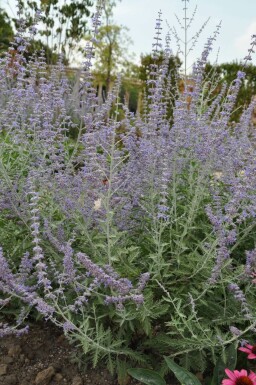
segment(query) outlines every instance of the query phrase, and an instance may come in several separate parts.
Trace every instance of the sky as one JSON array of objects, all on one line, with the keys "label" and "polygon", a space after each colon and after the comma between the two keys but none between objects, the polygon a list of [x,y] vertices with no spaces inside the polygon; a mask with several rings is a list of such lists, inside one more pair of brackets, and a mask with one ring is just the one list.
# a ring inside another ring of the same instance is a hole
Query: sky
[{"label": "sky", "polygon": [[[256,34],[256,0],[189,0],[187,4],[188,6],[188,16],[192,15],[195,8],[197,5],[197,11],[190,29],[189,30],[189,36],[192,37],[201,27],[204,22],[210,17],[210,19],[199,40],[198,44],[190,54],[188,61],[190,65],[198,58],[207,39],[215,30],[217,25],[221,20],[222,24],[221,30],[210,58],[210,62],[214,62],[218,56],[218,63],[237,61],[241,61],[247,53],[250,43],[250,38],[252,34]],[[184,15],[183,10],[185,2],[181,0],[121,0],[121,2],[117,1],[117,5],[114,12],[114,20],[116,24],[120,24],[129,28],[128,34],[134,44],[129,46],[129,51],[134,53],[133,60],[139,64],[140,53],[150,53],[151,51],[155,27],[155,22],[159,10],[162,10],[163,27],[163,38],[168,30],[166,19],[171,27],[175,26],[181,37],[185,33],[180,28],[175,15],[176,14],[182,23]],[[13,8],[14,0],[0,0],[0,5],[8,8],[7,3],[9,2]],[[171,44],[174,55],[177,51],[175,41],[173,38]],[[253,64],[256,64],[256,53],[253,58]]]},{"label": "sky", "polygon": [[[202,24],[210,17],[210,19],[196,47],[190,56],[189,62],[191,63],[198,58],[207,39],[215,30],[218,23],[222,20],[222,25],[221,30],[210,58],[211,62],[214,62],[218,56],[218,63],[226,62],[239,61],[245,57],[250,44],[250,38],[252,34],[256,34],[256,0],[190,0],[187,5],[188,7],[188,16],[192,15],[195,8],[197,5],[197,10],[194,21],[189,30],[189,35],[192,36],[200,29]],[[184,13],[183,14],[184,1],[180,0],[123,0],[116,6],[114,17],[116,22],[129,27],[129,35],[133,41],[133,45],[129,48],[135,52],[137,60],[141,53],[149,53],[151,50],[154,33],[155,20],[160,9],[163,13],[162,17],[163,21],[163,34],[165,35],[168,30],[166,19],[171,27],[175,25],[177,30],[181,32],[181,36],[184,35],[184,31],[180,29],[175,14],[183,21]],[[175,54],[177,51],[175,41],[176,40],[172,39],[172,49]],[[256,66],[256,53],[253,62]]]}]

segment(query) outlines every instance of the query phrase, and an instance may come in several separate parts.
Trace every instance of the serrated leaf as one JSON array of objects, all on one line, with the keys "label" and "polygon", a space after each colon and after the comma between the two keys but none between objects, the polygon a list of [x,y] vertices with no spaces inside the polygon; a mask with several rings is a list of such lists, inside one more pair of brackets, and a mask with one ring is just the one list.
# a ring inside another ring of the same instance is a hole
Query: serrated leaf
[{"label": "serrated leaf", "polygon": [[152,370],[148,369],[134,368],[130,368],[132,369],[128,369],[128,374],[137,380],[147,385],[166,385],[166,383],[163,377],[158,373]]},{"label": "serrated leaf", "polygon": [[168,366],[172,371],[176,377],[182,385],[201,385],[201,383],[194,374],[191,373],[177,364],[171,359],[168,357],[164,357],[165,360]]}]

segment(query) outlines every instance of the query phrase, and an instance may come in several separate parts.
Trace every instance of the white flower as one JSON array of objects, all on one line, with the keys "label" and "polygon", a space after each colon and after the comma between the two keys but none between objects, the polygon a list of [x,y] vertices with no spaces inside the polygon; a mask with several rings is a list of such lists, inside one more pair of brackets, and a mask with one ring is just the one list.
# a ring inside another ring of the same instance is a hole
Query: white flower
[{"label": "white flower", "polygon": [[98,198],[98,199],[94,201],[94,210],[97,211],[101,208],[102,202],[101,198]]},{"label": "white flower", "polygon": [[223,174],[223,173],[219,171],[215,171],[213,174],[213,175],[216,180],[220,180]]},{"label": "white flower", "polygon": [[243,176],[245,175],[245,171],[243,170],[242,170],[238,172],[238,176],[242,177]]}]

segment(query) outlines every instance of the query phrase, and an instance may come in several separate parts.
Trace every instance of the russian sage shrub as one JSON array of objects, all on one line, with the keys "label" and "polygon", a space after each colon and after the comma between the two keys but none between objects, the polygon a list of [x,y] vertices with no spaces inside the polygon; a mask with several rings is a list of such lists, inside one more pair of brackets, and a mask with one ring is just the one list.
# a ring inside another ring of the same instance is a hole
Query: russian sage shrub
[{"label": "russian sage shrub", "polygon": [[[255,140],[250,121],[255,99],[244,111],[238,124],[231,124],[233,108],[239,88],[244,80],[244,72],[240,70],[229,88],[224,87],[214,98],[204,81],[204,69],[218,31],[208,39],[201,57],[195,64],[191,75],[176,74],[177,84],[173,87],[173,75],[168,73],[168,64],[172,54],[169,34],[163,52],[161,44],[161,14],[157,22],[153,56],[165,55],[162,65],[153,64],[142,115],[130,113],[126,105],[122,106],[124,118],[119,117],[119,94],[121,79],[117,79],[104,105],[96,98],[91,71],[93,48],[89,42],[86,47],[86,62],[75,84],[70,82],[61,59],[56,67],[47,67],[43,51],[26,61],[23,54],[30,39],[24,37],[25,31],[22,23],[12,49],[1,62],[0,75],[0,123],[1,131],[0,154],[1,253],[0,274],[1,308],[3,313],[12,311],[16,319],[16,325],[1,324],[1,335],[26,332],[26,318],[37,314],[61,327],[66,335],[82,348],[85,357],[95,366],[100,362],[106,364],[112,373],[138,363],[152,367],[161,365],[163,354],[179,358],[181,364],[201,371],[230,345],[255,333],[256,320],[254,275],[256,267],[255,232],[256,199]],[[94,32],[97,37],[100,6],[93,17]],[[248,61],[256,42],[254,35],[247,59]],[[72,130],[78,133],[75,139],[69,136]],[[185,92],[179,92],[181,81]]]}]

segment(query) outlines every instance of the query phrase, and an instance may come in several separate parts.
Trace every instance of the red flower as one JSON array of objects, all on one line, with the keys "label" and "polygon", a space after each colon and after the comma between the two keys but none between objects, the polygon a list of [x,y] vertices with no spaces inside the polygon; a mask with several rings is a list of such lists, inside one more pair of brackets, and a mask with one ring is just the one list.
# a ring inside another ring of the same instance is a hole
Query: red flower
[{"label": "red flower", "polygon": [[225,379],[222,381],[222,385],[256,385],[256,374],[252,372],[248,375],[246,370],[242,369],[241,371],[235,370],[232,372],[231,370],[227,369],[225,369],[225,372],[229,379]]},{"label": "red flower", "polygon": [[252,345],[254,346],[247,344],[245,344],[245,347],[240,347],[238,350],[242,351],[248,354],[247,358],[250,359],[256,359],[256,345]]}]

